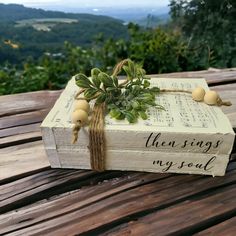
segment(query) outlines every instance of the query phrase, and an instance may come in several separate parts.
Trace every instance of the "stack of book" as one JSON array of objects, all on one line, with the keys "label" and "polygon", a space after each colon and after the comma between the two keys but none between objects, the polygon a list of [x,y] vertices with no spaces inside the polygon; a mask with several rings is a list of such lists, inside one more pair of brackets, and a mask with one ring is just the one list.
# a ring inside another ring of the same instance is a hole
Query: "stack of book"
[{"label": "stack of book", "polygon": [[[191,94],[171,92],[168,93],[161,93],[156,97],[157,103],[163,106],[166,110],[158,110],[152,107],[148,112],[150,117],[146,120],[140,120],[134,124],[130,124],[126,121],[119,121],[112,119],[108,114],[105,118],[106,154],[105,166],[107,170],[127,170],[153,172],[166,172],[179,173],[200,174],[216,176],[220,176],[224,175],[229,159],[230,154],[233,146],[235,134],[228,119],[218,106],[209,106],[203,103],[192,101]],[[55,168],[67,168],[90,169],[89,132],[87,127],[82,128],[79,132],[79,136],[78,140],[75,144],[71,144],[72,130],[71,115],[73,111],[74,97],[79,89],[75,84],[74,78],[72,78],[52,109],[43,122],[41,126],[45,147],[51,166]],[[206,91],[209,90],[205,79],[175,79],[160,78],[156,79],[151,79],[151,84],[164,89],[179,89],[192,90],[199,86],[203,87]]]}]

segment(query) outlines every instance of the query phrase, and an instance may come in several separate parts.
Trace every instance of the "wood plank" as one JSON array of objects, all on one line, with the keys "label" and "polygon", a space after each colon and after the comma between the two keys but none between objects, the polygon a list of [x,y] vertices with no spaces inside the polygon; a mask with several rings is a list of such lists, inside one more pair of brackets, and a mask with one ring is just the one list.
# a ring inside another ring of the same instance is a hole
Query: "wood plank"
[{"label": "wood plank", "polygon": [[221,235],[228,236],[234,236],[236,231],[236,217],[233,217],[231,218],[213,226],[193,235],[204,236],[208,236],[210,235],[215,236],[223,236]]},{"label": "wood plank", "polygon": [[0,118],[0,129],[4,129],[6,128],[13,127],[30,124],[41,122],[46,116],[49,113],[50,109],[51,108],[46,108],[48,109],[43,109],[35,111],[20,113],[20,114],[5,116]]},{"label": "wood plank", "polygon": [[59,96],[61,92],[61,90],[57,90],[59,91],[41,91],[25,93],[18,94],[12,95],[0,96],[0,117],[9,115],[22,113],[25,112],[34,111],[46,108],[49,108],[53,106],[56,100]]},{"label": "wood plank", "polygon": [[[96,234],[105,226],[111,228],[113,224],[126,221],[130,219],[135,219],[140,214],[146,214],[173,205],[177,204],[190,198],[194,195],[212,191],[221,187],[234,183],[236,179],[236,170],[234,165],[234,169],[228,173],[224,178],[216,177],[215,178],[209,177],[186,175],[172,175],[170,177],[144,184],[140,186],[124,189],[120,192],[113,194],[99,198],[94,202],[94,197],[100,196],[95,188],[99,188],[99,186],[86,187],[85,191],[80,191],[63,196],[59,199],[53,200],[43,203],[22,209],[2,215],[0,219],[0,232],[8,232],[13,230],[12,235],[39,234],[56,235],[65,235],[78,234],[88,232]],[[110,190],[108,187],[103,194]],[[103,181],[102,185],[107,183]],[[228,207],[225,211],[229,211]]]},{"label": "wood plank", "polygon": [[154,75],[150,75],[153,77],[170,78],[205,78],[207,81],[209,85],[213,85],[231,83],[235,83],[236,81],[236,68],[220,69],[209,68],[208,70],[196,71],[182,72],[178,72]]},{"label": "wood plank", "polygon": [[4,179],[9,178],[13,176],[39,169],[46,167],[49,167],[49,163],[43,146],[42,141],[35,141],[37,142],[28,143],[7,148],[1,149],[0,162],[0,181]]},{"label": "wood plank", "polygon": [[[31,132],[40,132],[40,128],[41,122],[39,123],[30,124],[19,126],[3,129],[0,130],[0,138],[16,135],[21,134],[25,134]],[[0,141],[1,143],[1,138]]]},{"label": "wood plank", "polygon": [[21,206],[23,206],[45,198],[48,198],[62,192],[63,190],[68,188],[68,185],[78,183],[76,186],[77,187],[82,185],[82,180],[87,179],[97,173],[92,171],[72,170],[74,171],[52,170],[47,170],[40,173],[30,176],[21,179],[1,186],[0,203],[0,213],[15,209]]},{"label": "wood plank", "polygon": [[2,138],[0,138],[0,148],[4,148],[7,147],[21,144],[29,142],[37,141],[42,139],[42,135],[40,131],[36,131],[34,132],[30,132],[22,134],[18,134]]},{"label": "wood plank", "polygon": [[[66,210],[73,209],[72,205],[74,204],[83,206],[85,200],[88,204],[88,197],[92,199],[89,200],[96,201],[109,195],[119,192],[154,181],[168,177],[168,174],[160,175],[140,173],[122,172],[116,171],[100,173],[97,173],[93,171],[75,170],[71,171],[58,169],[59,170],[48,170],[13,182],[0,187],[1,192],[0,199],[0,213],[4,212],[8,209],[7,206],[17,205],[17,203],[25,203],[30,197],[30,204],[34,203],[34,195],[40,196],[43,200],[43,193],[45,190],[49,191],[53,189],[50,194],[47,194],[47,199],[51,199],[54,204],[47,204],[43,206],[48,205],[48,213],[51,212],[54,214],[54,210],[64,213],[65,209],[59,206],[66,204]],[[40,206],[43,202],[33,204],[33,208],[35,206]],[[62,196],[57,196],[59,189],[62,193]],[[23,211],[30,207],[27,206],[20,209]],[[64,192],[70,190],[71,192],[66,193]],[[80,199],[83,203],[81,205]],[[82,192],[84,196],[81,196]],[[43,204],[45,204],[44,200]]]},{"label": "wood plank", "polygon": [[222,111],[226,114],[230,121],[233,127],[236,128],[236,92],[236,84],[226,84],[228,85],[223,85],[211,87],[211,89],[217,91],[222,99],[224,100],[231,101],[232,105],[230,106],[223,106],[221,107]]},{"label": "wood plank", "polygon": [[162,210],[153,213],[144,217],[140,218],[135,221],[127,223],[119,228],[118,227],[108,231],[108,232],[103,235],[131,235],[129,234],[138,235],[173,235],[190,235],[197,231],[201,228],[206,227],[211,224],[222,218],[230,217],[236,209],[236,184],[229,186],[213,191],[207,195],[199,196],[198,198],[190,199],[174,206],[166,208]]}]

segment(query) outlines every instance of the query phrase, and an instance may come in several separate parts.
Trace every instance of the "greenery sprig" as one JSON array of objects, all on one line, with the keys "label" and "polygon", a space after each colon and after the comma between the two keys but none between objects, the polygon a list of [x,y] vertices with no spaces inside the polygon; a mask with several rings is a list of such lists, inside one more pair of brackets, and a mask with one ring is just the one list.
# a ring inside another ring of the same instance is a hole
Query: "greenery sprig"
[{"label": "greenery sprig", "polygon": [[[80,87],[85,99],[89,101],[95,99],[95,103],[98,104],[105,103],[108,111],[112,118],[120,120],[127,119],[129,123],[135,123],[140,116],[144,120],[148,118],[147,109],[151,106],[155,107],[158,109],[165,109],[160,105],[156,104],[155,97],[161,90],[157,87],[150,87],[150,78],[146,76],[146,72],[141,65],[135,63],[129,59],[125,59],[116,66],[112,75],[108,75],[97,68],[93,68],[91,71],[91,77],[87,77],[87,76],[81,73],[75,75],[76,85]],[[118,76],[122,71],[126,73],[126,80],[119,84]]]}]

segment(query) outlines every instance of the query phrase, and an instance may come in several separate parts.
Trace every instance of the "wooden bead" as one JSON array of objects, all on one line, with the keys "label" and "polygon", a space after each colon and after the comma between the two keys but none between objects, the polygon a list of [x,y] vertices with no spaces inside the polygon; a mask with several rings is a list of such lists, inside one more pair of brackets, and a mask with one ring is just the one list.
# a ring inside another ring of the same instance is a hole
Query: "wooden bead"
[{"label": "wooden bead", "polygon": [[77,124],[81,126],[85,126],[88,122],[88,113],[81,109],[79,109],[75,110],[72,114],[72,118],[71,116],[72,123]]},{"label": "wooden bead", "polygon": [[192,96],[193,100],[198,101],[203,101],[205,93],[205,92],[204,88],[200,87],[195,88],[192,92]]},{"label": "wooden bead", "polygon": [[78,110],[79,109],[83,110],[88,113],[90,109],[90,107],[89,103],[85,100],[77,100],[74,105],[74,110]]},{"label": "wooden bead", "polygon": [[217,92],[213,91],[207,91],[204,97],[204,102],[209,105],[217,105],[217,102],[219,98],[219,94],[218,96]]}]

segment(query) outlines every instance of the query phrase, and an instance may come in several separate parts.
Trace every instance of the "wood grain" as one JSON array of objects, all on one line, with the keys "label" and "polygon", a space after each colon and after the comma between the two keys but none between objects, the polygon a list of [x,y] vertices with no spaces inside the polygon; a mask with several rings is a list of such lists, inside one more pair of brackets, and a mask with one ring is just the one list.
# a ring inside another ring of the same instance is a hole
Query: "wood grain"
[{"label": "wood grain", "polygon": [[[43,202],[34,204],[30,208],[28,207],[22,208],[17,211],[12,212],[4,214],[0,216],[0,233],[5,233],[10,231],[19,229],[28,225],[38,223],[45,220],[49,220],[53,218],[75,210],[75,209],[79,209],[101,200],[109,197],[115,194],[123,192],[128,190],[151,182],[160,180],[170,176],[166,174],[160,175],[139,173],[123,172],[107,172],[100,175],[93,179],[90,178],[87,182],[91,183],[89,185],[65,194],[60,195],[56,197]],[[26,222],[28,218],[32,218],[30,222]],[[47,215],[45,215],[45,210],[47,211]],[[26,182],[30,183],[28,180]]]},{"label": "wood grain", "polygon": [[234,213],[236,209],[236,185],[231,185],[233,186],[228,186],[217,191],[212,191],[208,194],[190,199],[183,202],[174,206],[169,207],[151,214],[145,217],[140,218],[136,221],[127,223],[122,227],[120,229],[116,228],[103,235],[122,235],[124,236],[132,234],[133,235],[148,235],[152,236],[159,235],[192,235],[192,233],[202,228],[207,227],[215,222],[220,219],[227,217],[231,217]]},{"label": "wood grain", "polygon": [[[92,197],[97,196],[96,187],[87,188],[85,192],[76,192],[78,201],[70,202],[71,198],[67,196],[63,196],[59,200],[53,201],[43,204],[36,205],[31,208],[20,210],[16,212],[9,213],[0,218],[2,232],[9,232],[11,225],[15,227],[20,226],[19,230],[12,232],[12,235],[38,234],[57,235],[71,235],[89,232],[93,235],[100,231],[105,226],[111,227],[115,224],[122,223],[136,218],[141,215],[150,213],[187,200],[197,194],[203,194],[207,191],[209,193],[215,189],[235,183],[236,177],[236,170],[234,165],[234,169],[227,174],[224,178],[215,178],[199,176],[183,175],[173,175],[167,178],[162,179],[131,188],[106,197],[94,202],[90,202]],[[235,195],[236,191],[233,187],[233,190],[230,189],[228,193]],[[219,196],[228,196],[223,199],[230,200],[229,195],[223,194]],[[42,209],[47,209],[47,214],[42,215]],[[229,203],[225,209],[225,212],[230,211]],[[63,206],[63,211],[57,210]],[[107,188],[104,193],[111,190]],[[51,212],[49,206],[53,207]],[[40,220],[36,219],[38,215]],[[234,205],[230,207],[234,209]],[[145,174],[142,178],[145,178]],[[6,229],[9,231],[4,231]]]},{"label": "wood grain", "polygon": [[50,109],[51,108],[46,108],[48,109],[44,109],[28,112],[26,112],[18,114],[6,116],[0,118],[0,129],[5,129],[10,127],[14,127],[31,124],[41,122],[46,116],[49,113]]},{"label": "wood grain", "polygon": [[40,123],[36,123],[30,124],[19,126],[3,129],[0,130],[0,144],[1,142],[1,138],[20,134],[25,134],[31,132],[40,132],[40,128],[41,122]]},{"label": "wood grain", "polygon": [[221,235],[230,236],[234,236],[236,231],[236,217],[233,217],[231,218],[213,226],[193,235],[204,236],[223,236]]},{"label": "wood grain", "polygon": [[235,83],[236,81],[236,68],[220,69],[210,68],[207,70],[197,71],[181,72],[167,73],[165,74],[151,75],[152,77],[171,78],[205,78],[207,81],[209,85],[215,85],[231,83]]},{"label": "wood grain", "polygon": [[24,144],[1,149],[0,162],[0,180],[1,180],[12,177],[12,176],[21,174],[25,172],[28,172],[46,167],[49,167],[49,163],[43,146],[42,141],[35,141],[37,142],[28,143]]},{"label": "wood grain", "polygon": [[221,107],[222,111],[226,114],[230,121],[233,127],[236,128],[236,92],[236,82],[235,84],[231,84],[216,86],[211,87],[211,89],[217,91],[222,99],[224,100],[231,101],[232,105],[230,106],[223,106]]},{"label": "wood grain", "polygon": [[0,96],[0,117],[15,114],[26,112],[34,111],[46,108],[48,108],[52,107],[56,100],[59,96],[61,92],[61,90],[57,91],[41,91],[25,93],[18,94],[12,95]]},{"label": "wood grain", "polygon": [[[0,214],[5,212],[35,201],[43,199],[47,193],[47,197],[60,193],[60,189],[62,185],[66,186],[66,185],[78,182],[82,182],[83,179],[87,179],[90,176],[94,175],[95,173],[91,171],[84,171],[80,170],[74,171],[49,170],[36,174],[33,176],[29,176],[16,181],[16,183],[11,183],[1,186],[0,203]],[[29,180],[30,179],[31,183],[29,186]],[[57,190],[54,189],[57,187]]]},{"label": "wood grain", "polygon": [[4,148],[7,147],[21,144],[26,143],[27,143],[40,140],[42,139],[42,135],[40,131],[32,131],[34,132],[30,132],[22,134],[18,134],[1,138],[0,141],[0,148]]}]

